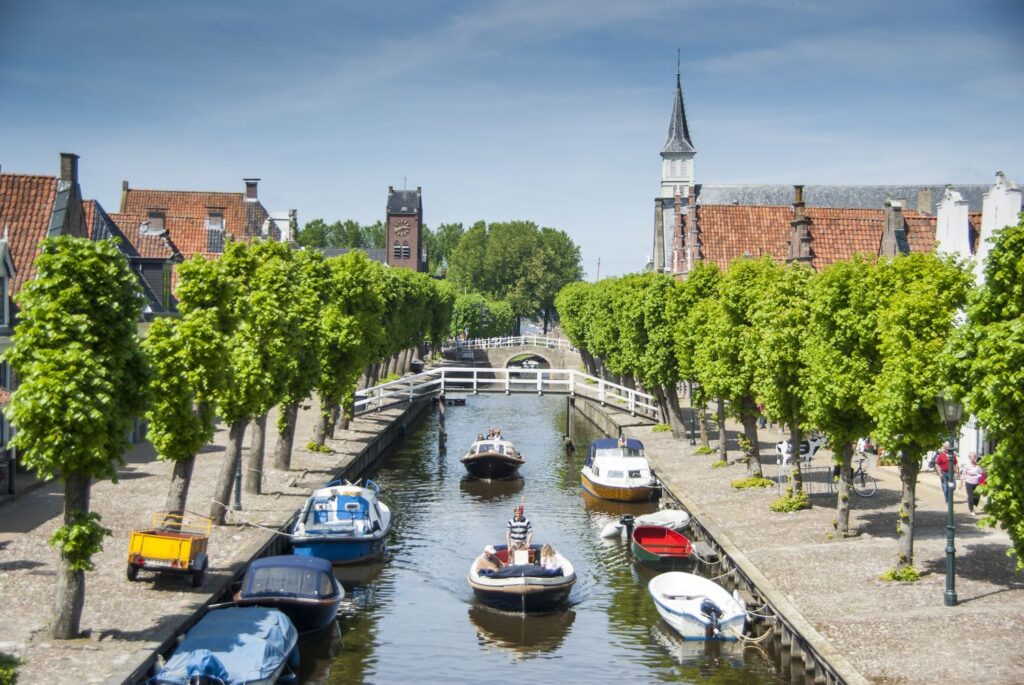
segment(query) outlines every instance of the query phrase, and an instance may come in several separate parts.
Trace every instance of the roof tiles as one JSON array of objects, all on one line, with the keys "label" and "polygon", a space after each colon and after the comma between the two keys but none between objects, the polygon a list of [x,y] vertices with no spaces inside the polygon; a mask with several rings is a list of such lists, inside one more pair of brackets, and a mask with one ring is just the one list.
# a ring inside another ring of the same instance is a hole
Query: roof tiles
[{"label": "roof tiles", "polygon": [[35,258],[39,251],[39,246],[47,234],[57,190],[57,178],[50,176],[14,174],[0,174],[0,227],[8,232],[8,242],[11,255],[17,273],[11,285],[11,295],[18,293],[23,285],[36,274]]}]

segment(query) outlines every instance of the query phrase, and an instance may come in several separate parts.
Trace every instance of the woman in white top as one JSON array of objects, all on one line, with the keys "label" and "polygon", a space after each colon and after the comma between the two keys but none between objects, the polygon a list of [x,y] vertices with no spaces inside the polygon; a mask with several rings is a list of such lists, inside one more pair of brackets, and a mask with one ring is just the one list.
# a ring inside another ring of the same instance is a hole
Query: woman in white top
[{"label": "woman in white top", "polygon": [[980,500],[980,495],[975,495],[975,489],[981,482],[984,477],[984,471],[982,467],[977,464],[977,456],[975,452],[971,451],[968,455],[968,463],[964,465],[961,471],[961,476],[964,482],[966,490],[968,507],[971,514],[975,514],[975,508]]}]

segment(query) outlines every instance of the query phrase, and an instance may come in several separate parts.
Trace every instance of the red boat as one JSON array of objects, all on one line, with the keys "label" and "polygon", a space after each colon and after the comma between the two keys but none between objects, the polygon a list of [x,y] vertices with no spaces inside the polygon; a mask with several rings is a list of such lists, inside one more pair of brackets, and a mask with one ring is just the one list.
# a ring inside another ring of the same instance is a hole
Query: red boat
[{"label": "red boat", "polygon": [[660,567],[669,566],[674,567],[688,561],[693,550],[690,540],[680,533],[672,529],[661,526],[637,526],[632,533],[631,548],[634,556],[641,561],[654,566]]}]

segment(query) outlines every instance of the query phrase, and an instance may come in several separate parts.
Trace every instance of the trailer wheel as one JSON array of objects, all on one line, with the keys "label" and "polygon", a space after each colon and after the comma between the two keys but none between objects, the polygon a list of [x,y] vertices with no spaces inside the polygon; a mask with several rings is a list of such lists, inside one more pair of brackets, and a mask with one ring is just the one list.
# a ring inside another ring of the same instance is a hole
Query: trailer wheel
[{"label": "trailer wheel", "polygon": [[192,575],[192,587],[197,588],[201,587],[205,579],[208,563],[205,559],[198,569],[193,570]]},{"label": "trailer wheel", "polygon": [[126,571],[126,576],[129,581],[136,581],[138,576],[139,568],[132,564],[128,564]]}]

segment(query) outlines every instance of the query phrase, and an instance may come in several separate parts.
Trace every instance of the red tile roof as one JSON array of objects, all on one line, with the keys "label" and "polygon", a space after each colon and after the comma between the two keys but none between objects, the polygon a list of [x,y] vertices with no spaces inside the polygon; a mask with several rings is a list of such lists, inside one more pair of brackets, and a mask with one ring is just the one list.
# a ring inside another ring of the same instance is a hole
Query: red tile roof
[{"label": "red tile roof", "polygon": [[16,274],[11,285],[11,295],[18,293],[23,285],[34,276],[36,271],[34,261],[39,251],[39,245],[47,234],[57,190],[57,178],[50,176],[11,174],[0,174],[0,229],[8,231],[8,243]]},{"label": "red tile roof", "polygon": [[148,214],[113,214],[108,215],[123,235],[131,244],[142,258],[172,259],[177,252],[175,243],[171,239],[169,230],[162,235],[144,235],[140,229],[141,224],[148,219]]},{"label": "red tile roof", "polygon": [[[793,207],[774,206],[701,205],[698,211],[702,252],[705,259],[725,268],[735,259],[746,255],[757,257],[767,254],[780,261],[787,259],[793,212]],[[855,254],[878,255],[884,224],[884,209],[829,208],[809,207],[805,211],[810,220],[809,231],[811,237],[812,267],[821,269],[835,261],[849,259]],[[903,211],[910,249],[915,252],[929,251],[934,247],[935,217],[915,211]]]},{"label": "red tile roof", "polygon": [[211,211],[219,211],[223,213],[225,233],[239,240],[258,237],[269,214],[259,201],[247,201],[244,193],[129,189],[123,193],[121,213],[146,214],[151,210],[163,210],[167,218],[176,217],[201,219],[205,222]]}]

